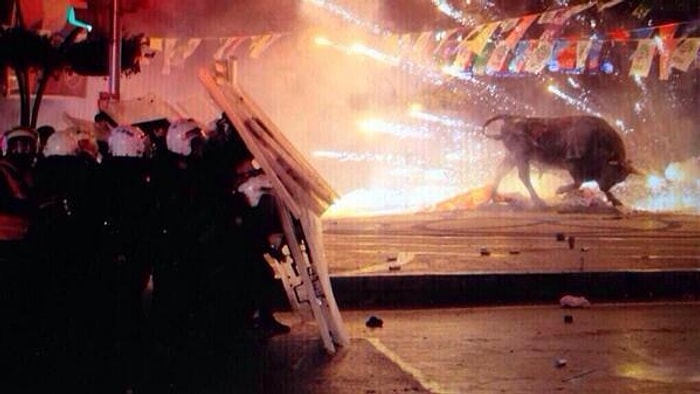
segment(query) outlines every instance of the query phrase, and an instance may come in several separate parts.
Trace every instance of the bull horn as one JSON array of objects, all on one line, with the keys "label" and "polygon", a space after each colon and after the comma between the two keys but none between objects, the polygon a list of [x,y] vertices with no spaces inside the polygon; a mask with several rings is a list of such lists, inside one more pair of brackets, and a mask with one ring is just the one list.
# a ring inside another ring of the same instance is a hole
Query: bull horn
[{"label": "bull horn", "polygon": [[503,134],[489,134],[485,131],[490,123],[500,120],[504,120],[504,121],[510,118],[510,115],[502,114],[501,114],[488,119],[482,126],[482,134],[487,137],[499,140],[503,138]]},{"label": "bull horn", "polygon": [[623,165],[630,175],[631,174],[643,176],[647,174],[634,166],[632,164],[630,161],[626,161]]}]

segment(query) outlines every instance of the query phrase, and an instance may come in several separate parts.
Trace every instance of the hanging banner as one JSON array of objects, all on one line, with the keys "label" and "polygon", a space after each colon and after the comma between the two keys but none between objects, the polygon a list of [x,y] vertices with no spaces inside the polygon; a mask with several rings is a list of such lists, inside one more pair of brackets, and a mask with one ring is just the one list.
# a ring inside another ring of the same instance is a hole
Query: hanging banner
[{"label": "hanging banner", "polygon": [[458,39],[462,32],[460,28],[454,28],[456,29],[451,29],[445,32],[443,38],[439,42],[435,49],[434,48],[433,54],[439,58],[443,58],[450,57],[454,54],[460,42]]},{"label": "hanging banner", "polygon": [[586,62],[590,51],[592,46],[592,41],[588,40],[584,41],[576,41],[576,66],[577,71],[583,71],[586,67]]},{"label": "hanging banner", "polygon": [[576,68],[577,60],[577,52],[576,54],[577,47],[576,42],[565,40],[558,40],[554,42],[554,47],[549,65],[550,70],[556,71],[567,70],[572,70]]},{"label": "hanging banner", "polygon": [[199,46],[202,41],[202,38],[192,38],[188,39],[164,39],[164,56],[162,72],[164,74],[170,74],[172,66],[183,66],[186,59],[190,57]]},{"label": "hanging banner", "polygon": [[461,71],[465,71],[470,65],[472,61],[474,56],[472,52],[468,48],[467,41],[462,41],[457,49],[457,53],[451,67]]},{"label": "hanging banner", "polygon": [[657,42],[657,47],[659,54],[659,76],[660,80],[668,80],[671,73],[670,60],[672,52],[675,48],[676,42],[673,38],[676,30],[677,24],[667,25],[658,27],[659,32],[660,42]]},{"label": "hanging banner", "polygon": [[532,45],[538,41],[531,40],[524,40],[518,42],[514,52],[514,56],[509,65],[509,71],[514,73],[518,73],[522,71],[524,66],[527,59],[528,53]]},{"label": "hanging banner", "polygon": [[598,70],[600,65],[600,58],[604,41],[592,41],[588,54],[587,69],[592,70]]},{"label": "hanging banner", "polygon": [[538,24],[550,24],[555,23],[558,14],[563,12],[566,10],[552,10],[554,11],[549,11],[542,13],[539,15]]},{"label": "hanging banner", "polygon": [[515,48],[518,43],[521,39],[527,30],[537,18],[536,14],[531,15],[527,15],[521,18],[520,21],[513,31],[509,33],[509,34],[505,41],[509,49]]},{"label": "hanging banner", "polygon": [[687,73],[690,66],[695,59],[700,48],[700,38],[686,38],[681,44],[676,47],[671,56],[669,63],[670,67],[672,67]]},{"label": "hanging banner", "polygon": [[486,25],[481,31],[473,40],[469,41],[468,48],[477,55],[481,55],[481,54],[488,43],[490,38],[493,33],[499,26],[500,22],[495,22]]},{"label": "hanging banner", "polygon": [[510,51],[510,49],[505,42],[499,42],[491,54],[488,61],[487,66],[487,72],[489,74],[502,71],[506,59]]},{"label": "hanging banner", "polygon": [[645,40],[640,40],[636,49],[632,56],[632,62],[629,73],[630,76],[643,77],[647,77],[649,73],[656,50],[656,45],[653,39],[647,39]]},{"label": "hanging banner", "polygon": [[535,73],[539,73],[545,66],[548,62],[551,56],[553,48],[553,44],[551,42],[543,40],[538,40],[535,47],[530,53],[527,58],[524,68],[524,72]]},{"label": "hanging banner", "polygon": [[268,35],[257,36],[251,37],[251,42],[249,46],[249,58],[256,59],[276,41],[282,36],[278,34],[266,34]]},{"label": "hanging banner", "polygon": [[482,75],[486,74],[486,68],[490,57],[489,54],[494,49],[494,44],[490,43],[484,49],[480,55],[476,56],[473,62],[472,71],[473,75]]},{"label": "hanging banner", "polygon": [[518,18],[509,18],[502,22],[500,28],[501,26],[501,34],[509,33],[512,30],[517,26],[520,19]]},{"label": "hanging banner", "polygon": [[216,60],[222,60],[234,57],[236,51],[248,37],[228,37],[224,41],[215,52],[212,57]]}]

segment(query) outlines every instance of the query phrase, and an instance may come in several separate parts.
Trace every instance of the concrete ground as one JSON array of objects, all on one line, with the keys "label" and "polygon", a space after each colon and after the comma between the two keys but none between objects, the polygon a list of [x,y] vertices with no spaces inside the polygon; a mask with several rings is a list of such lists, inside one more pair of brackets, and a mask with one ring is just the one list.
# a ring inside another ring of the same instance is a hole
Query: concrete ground
[{"label": "concrete ground", "polygon": [[[343,317],[352,338],[351,345],[342,349],[334,356],[325,356],[319,363],[320,344],[311,332],[305,332],[305,324],[296,324],[291,335],[273,339],[269,348],[289,359],[280,366],[281,370],[270,371],[273,378],[283,371],[295,370],[302,379],[275,384],[272,392],[329,393],[392,393],[415,392],[450,393],[523,393],[570,392],[601,393],[695,393],[700,391],[700,303],[605,304],[583,309],[563,309],[556,305],[404,310],[366,310],[344,311]],[[365,322],[372,315],[384,320],[382,328],[367,328]],[[567,315],[572,316],[572,323],[564,323]],[[290,314],[285,319],[295,320]]]},{"label": "concrete ground", "polygon": [[[349,344],[330,356],[323,349],[315,323],[301,321],[296,313],[278,313],[278,318],[292,326],[291,333],[263,341],[251,341],[249,337],[211,351],[192,350],[177,354],[155,354],[132,361],[140,366],[139,380],[126,386],[119,378],[121,366],[111,364],[98,356],[73,364],[64,359],[49,368],[39,366],[21,386],[2,386],[13,393],[58,392],[83,393],[182,393],[203,394],[258,393],[348,394],[413,393],[531,393],[571,392],[576,393],[698,393],[700,389],[700,302],[676,302],[669,303],[593,304],[587,309],[563,309],[558,304],[523,306],[418,309],[345,310],[342,314],[351,339]],[[382,320],[382,327],[370,328],[365,324],[371,316]]]},{"label": "concrete ground", "polygon": [[[324,244],[335,293],[351,342],[330,356],[323,349],[316,325],[286,311],[277,315],[292,326],[292,333],[263,341],[247,334],[219,346],[207,343],[175,351],[165,348],[112,361],[100,348],[87,348],[68,359],[60,352],[39,353],[0,368],[6,376],[0,392],[147,393],[403,393],[586,392],[686,393],[700,392],[700,275],[700,219],[693,215],[598,212],[520,212],[493,210],[477,212],[439,212],[401,216],[324,221]],[[610,303],[637,289],[663,291],[674,302]],[[561,290],[580,289],[593,303],[586,309],[561,309],[557,303]],[[407,309],[404,299],[420,300],[431,296],[430,308]],[[381,328],[368,328],[365,323],[371,315],[384,320]],[[509,306],[494,307],[506,294]],[[574,248],[569,248],[568,237],[575,236]],[[483,306],[472,306],[475,294]],[[599,298],[585,290],[609,295]],[[562,232],[566,241],[555,239]],[[383,297],[393,302],[377,302]],[[643,281],[634,275],[644,273]]]}]

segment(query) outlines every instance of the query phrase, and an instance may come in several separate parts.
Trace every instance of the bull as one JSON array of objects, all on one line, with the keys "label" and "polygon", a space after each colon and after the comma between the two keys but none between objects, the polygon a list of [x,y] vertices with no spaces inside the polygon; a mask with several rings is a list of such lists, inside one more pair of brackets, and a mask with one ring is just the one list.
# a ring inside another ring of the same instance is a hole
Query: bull
[{"label": "bull", "polygon": [[[620,135],[603,119],[593,116],[568,116],[547,118],[504,115],[498,115],[487,120],[482,127],[482,132],[485,136],[502,141],[507,151],[504,159],[499,165],[492,191],[491,200],[496,194],[501,179],[516,166],[520,179],[527,189],[533,202],[540,207],[547,206],[533,188],[530,178],[530,164],[535,163],[547,168],[567,169],[574,182],[557,189],[557,194],[562,194],[579,188],[584,181],[596,181],[600,189],[615,207],[623,204],[609,191],[613,186],[623,181],[631,174],[640,174],[627,159],[625,147]],[[499,134],[487,133],[487,127],[495,121],[502,121]]]}]

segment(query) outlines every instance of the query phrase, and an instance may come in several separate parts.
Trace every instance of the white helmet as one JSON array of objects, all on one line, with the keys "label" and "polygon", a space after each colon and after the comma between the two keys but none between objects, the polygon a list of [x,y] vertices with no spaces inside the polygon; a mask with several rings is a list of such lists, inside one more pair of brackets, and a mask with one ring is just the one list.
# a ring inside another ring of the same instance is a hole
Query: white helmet
[{"label": "white helmet", "polygon": [[17,126],[5,132],[2,139],[2,147],[1,145],[3,155],[7,155],[10,140],[20,137],[24,137],[31,138],[37,146],[38,151],[38,133],[32,129],[27,127],[21,126]]},{"label": "white helmet", "polygon": [[141,157],[144,155],[146,148],[146,137],[143,131],[139,128],[135,126],[117,126],[111,130],[108,140],[109,149],[111,154],[116,157]]},{"label": "white helmet", "polygon": [[43,149],[43,153],[45,157],[54,156],[72,156],[77,154],[79,148],[77,139],[75,138],[75,134],[70,130],[64,130],[60,131],[56,131],[50,135]]},{"label": "white helmet", "polygon": [[191,144],[192,140],[198,137],[204,138],[200,125],[192,119],[178,119],[169,126],[166,137],[166,143],[167,147],[171,152],[186,156],[187,156],[192,152],[192,148]]}]

